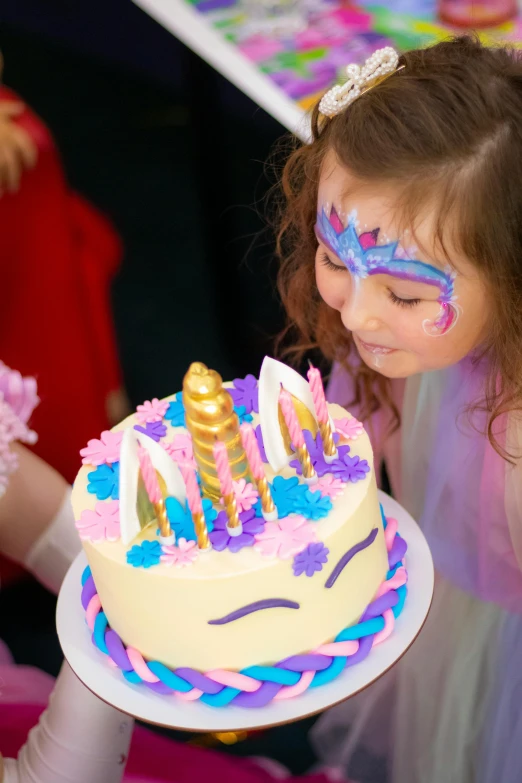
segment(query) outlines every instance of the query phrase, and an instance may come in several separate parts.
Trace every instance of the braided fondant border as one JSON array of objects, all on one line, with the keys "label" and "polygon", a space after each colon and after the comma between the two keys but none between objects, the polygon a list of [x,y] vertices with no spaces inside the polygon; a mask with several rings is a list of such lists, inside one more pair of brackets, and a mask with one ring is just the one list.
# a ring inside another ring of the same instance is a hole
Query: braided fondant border
[{"label": "braided fondant border", "polygon": [[173,670],[158,661],[146,661],[138,650],[130,646],[125,646],[118,634],[109,626],[89,566],[83,571],[81,600],[92,635],[92,643],[108,657],[109,663],[122,671],[124,677],[132,684],[142,684],[159,694],[176,696],[184,700],[197,700],[214,707],[223,707],[230,704],[247,708],[259,708],[273,701],[297,696],[308,688],[326,684],[341,674],[343,670],[364,660],[374,646],[384,641],[392,633],[396,619],[403,609],[407,593],[407,573],[403,560],[407,547],[405,540],[397,533],[397,520],[390,518],[386,519],[381,507],[389,565],[389,570],[374,599],[367,607],[359,622],[342,630],[331,643],[324,644],[310,652],[289,657],[271,666],[250,666],[239,672],[217,669],[204,673],[189,667],[179,667]]}]

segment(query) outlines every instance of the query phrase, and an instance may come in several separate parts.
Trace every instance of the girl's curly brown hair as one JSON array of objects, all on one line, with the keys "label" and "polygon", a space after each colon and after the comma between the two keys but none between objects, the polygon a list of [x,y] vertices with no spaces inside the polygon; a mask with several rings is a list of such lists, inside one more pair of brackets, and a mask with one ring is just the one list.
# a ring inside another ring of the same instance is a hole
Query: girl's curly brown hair
[{"label": "girl's curly brown hair", "polygon": [[481,348],[480,357],[488,355],[489,369],[482,400],[476,401],[471,408],[488,413],[487,437],[500,455],[509,458],[494,436],[494,422],[502,414],[522,407],[522,58],[508,48],[487,48],[474,38],[464,36],[401,55],[399,66],[406,66],[358,98],[340,114],[329,121],[321,116],[316,105],[312,117],[312,143],[295,148],[285,166],[282,181],[285,202],[278,233],[278,250],[281,260],[278,285],[289,320],[283,339],[291,336],[294,344],[285,351],[298,359],[307,351],[318,348],[329,361],[339,361],[355,379],[356,399],[349,402],[361,405],[361,417],[366,419],[381,406],[391,406],[397,426],[400,416],[392,404],[388,380],[362,363],[348,363],[355,349],[351,335],[341,323],[340,314],[321,300],[316,286],[314,269],[317,244],[314,231],[321,166],[328,151],[333,151],[341,165],[362,181],[378,184],[394,183],[402,193],[403,218],[411,223],[428,198],[438,195],[437,238],[443,248],[446,218],[458,212],[458,232],[451,236],[453,244],[477,266],[489,286],[493,311],[487,342]]}]

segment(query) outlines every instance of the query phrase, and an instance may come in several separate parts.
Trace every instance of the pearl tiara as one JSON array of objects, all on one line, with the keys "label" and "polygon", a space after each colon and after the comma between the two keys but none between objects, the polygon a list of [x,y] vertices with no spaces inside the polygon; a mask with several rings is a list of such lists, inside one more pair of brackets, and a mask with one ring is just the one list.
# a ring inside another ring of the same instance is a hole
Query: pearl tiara
[{"label": "pearl tiara", "polygon": [[385,47],[376,51],[367,59],[362,67],[356,64],[350,64],[346,67],[347,79],[342,85],[336,85],[325,93],[319,104],[319,112],[326,117],[333,117],[341,112],[357,98],[398,70],[399,54],[391,47]]}]

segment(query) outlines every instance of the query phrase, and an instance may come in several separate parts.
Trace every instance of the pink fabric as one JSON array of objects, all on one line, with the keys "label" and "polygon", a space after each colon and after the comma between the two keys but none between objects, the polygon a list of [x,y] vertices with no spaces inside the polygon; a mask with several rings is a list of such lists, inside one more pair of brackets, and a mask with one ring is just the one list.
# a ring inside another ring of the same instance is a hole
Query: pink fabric
[{"label": "pink fabric", "polygon": [[14,704],[23,705],[33,703],[45,705],[54,686],[54,678],[40,670],[30,666],[17,666],[11,663],[0,665],[0,711],[9,704],[9,710]]},{"label": "pink fabric", "polygon": [[[210,780],[223,781],[230,783],[269,783],[275,779],[270,773],[254,762],[211,750],[200,749],[162,737],[140,726],[135,726],[124,779],[124,783],[206,783]],[[35,668],[12,665],[0,665],[0,753],[9,758],[16,758],[20,749],[25,742],[29,731],[35,725],[46,706],[54,684],[53,678]],[[305,778],[285,778],[291,783],[327,783],[328,778],[323,775],[316,775]],[[0,655],[7,660],[8,650],[0,640]]]},{"label": "pink fabric", "polygon": [[[508,463],[497,454],[485,436],[486,416],[480,412],[471,419],[465,412],[469,404],[482,398],[487,363],[476,366],[467,358],[458,364],[445,370],[425,374],[408,379],[402,409],[402,431],[385,440],[386,416],[381,410],[366,424],[375,450],[377,472],[381,458],[385,459],[394,494],[420,524],[427,538],[437,570],[456,586],[484,601],[492,601],[513,613],[522,614],[522,575],[514,547],[522,525],[522,519],[516,517],[517,510],[506,506],[506,484],[522,481],[522,464],[513,472]],[[329,400],[346,404],[352,397],[352,382],[341,369],[335,368],[329,390]],[[496,428],[502,442],[505,438],[507,422],[501,420]],[[402,382],[393,382],[395,399],[400,399]]]},{"label": "pink fabric", "polygon": [[2,667],[14,663],[9,649],[0,638],[0,667]]},{"label": "pink fabric", "polygon": [[[401,435],[399,429],[386,437],[391,428],[391,418],[389,412],[381,409],[374,414],[369,421],[364,422],[364,426],[370,437],[374,451],[374,461],[377,483],[380,484],[382,462],[385,461],[393,493],[397,498],[400,494],[401,482]],[[336,403],[346,408],[356,418],[360,420],[360,409],[352,404],[354,396],[354,386],[352,378],[339,366],[335,364],[327,390],[327,398],[329,402]],[[392,395],[399,412],[402,407],[405,383],[404,379],[399,379],[392,382]],[[351,448],[356,454],[356,440]]]}]

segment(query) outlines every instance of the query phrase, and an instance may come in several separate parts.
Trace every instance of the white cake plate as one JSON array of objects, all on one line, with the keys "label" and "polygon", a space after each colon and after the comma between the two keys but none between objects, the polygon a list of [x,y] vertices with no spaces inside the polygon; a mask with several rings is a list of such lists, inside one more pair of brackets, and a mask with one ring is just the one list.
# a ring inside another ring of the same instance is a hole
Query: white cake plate
[{"label": "white cake plate", "polygon": [[405,562],[408,572],[408,593],[404,608],[390,637],[371,651],[367,658],[360,663],[347,669],[332,682],[320,687],[310,689],[294,699],[277,701],[258,709],[234,707],[215,708],[196,701],[185,702],[176,698],[156,694],[144,686],[133,686],[125,680],[120,671],[108,665],[105,655],[92,644],[90,631],[85,621],[81,600],[81,575],[88,562],[82,552],[70,568],[64,580],[57,603],[57,627],[60,643],[68,663],[84,685],[101,699],[122,711],[148,723],[194,732],[217,732],[251,730],[289,723],[322,711],[356,694],[376,680],[395,664],[412,644],[423,626],[431,604],[434,585],[434,572],[432,558],[426,541],[420,529],[410,516],[395,500],[380,491],[380,498],[386,515],[397,518],[399,532],[406,539],[408,546]]}]

